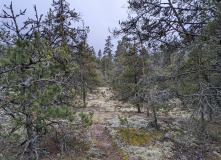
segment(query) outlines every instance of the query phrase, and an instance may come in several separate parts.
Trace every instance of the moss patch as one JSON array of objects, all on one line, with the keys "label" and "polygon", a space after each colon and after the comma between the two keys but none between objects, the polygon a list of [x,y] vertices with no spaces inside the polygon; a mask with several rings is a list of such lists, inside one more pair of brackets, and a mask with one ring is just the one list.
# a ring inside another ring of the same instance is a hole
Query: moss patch
[{"label": "moss patch", "polygon": [[122,139],[124,141],[128,143],[129,144],[137,146],[145,146],[145,145],[149,146],[153,144],[155,140],[160,139],[158,138],[162,137],[163,133],[161,130],[154,131],[150,131],[141,129],[133,128],[123,128],[119,129],[118,133]]}]

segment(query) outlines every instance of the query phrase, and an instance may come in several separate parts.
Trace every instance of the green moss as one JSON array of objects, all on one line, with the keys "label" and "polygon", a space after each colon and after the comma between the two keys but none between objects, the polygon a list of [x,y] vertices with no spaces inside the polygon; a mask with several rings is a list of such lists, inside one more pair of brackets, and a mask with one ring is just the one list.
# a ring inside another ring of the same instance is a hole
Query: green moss
[{"label": "green moss", "polygon": [[150,131],[134,128],[120,128],[118,132],[123,141],[127,142],[129,144],[137,146],[141,146],[145,145],[150,146],[153,142],[155,140],[161,137],[162,135],[162,131],[159,130],[155,131]]},{"label": "green moss", "polygon": [[121,153],[119,153],[123,156],[123,160],[129,159],[128,158],[128,156],[126,151],[121,151]]},{"label": "green moss", "polygon": [[114,139],[113,143],[114,147],[115,150],[119,150],[120,149],[116,141]]}]

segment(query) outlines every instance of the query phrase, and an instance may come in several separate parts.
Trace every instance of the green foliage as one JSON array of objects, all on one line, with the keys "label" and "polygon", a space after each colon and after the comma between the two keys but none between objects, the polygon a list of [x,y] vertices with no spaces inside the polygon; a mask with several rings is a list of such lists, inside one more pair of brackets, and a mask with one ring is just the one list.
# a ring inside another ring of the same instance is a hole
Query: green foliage
[{"label": "green foliage", "polygon": [[14,133],[11,135],[13,139],[18,140],[22,137],[21,135],[17,133]]},{"label": "green foliage", "polygon": [[129,117],[130,119],[130,114],[127,119],[127,117],[123,116],[118,116],[119,122],[120,120],[120,125],[123,125],[121,126],[126,125],[128,126],[128,119]]},{"label": "green foliage", "polygon": [[[0,60],[0,83],[5,87],[1,91],[3,94],[3,102],[5,106],[5,112],[11,119],[11,125],[19,128],[26,129],[22,133],[30,143],[27,150],[31,159],[35,158],[32,153],[40,151],[41,146],[41,142],[46,133],[57,124],[57,119],[65,119],[73,122],[75,119],[75,113],[70,107],[77,96],[90,89],[95,87],[99,84],[95,61],[95,55],[92,47],[90,47],[85,43],[86,37],[82,39],[89,30],[83,27],[84,33],[79,32],[75,29],[70,27],[72,22],[79,19],[79,15],[73,10],[69,10],[69,4],[64,0],[63,5],[64,9],[61,15],[60,11],[57,7],[62,5],[59,1],[53,1],[54,10],[50,10],[48,14],[50,20],[46,18],[43,23],[38,16],[39,22],[33,20],[32,26],[30,32],[26,33],[17,33],[17,35],[12,35],[13,39],[9,40],[8,43],[1,43],[0,48],[2,53]],[[93,113],[85,114],[81,112],[82,126],[85,127],[92,124],[92,119]],[[20,141],[20,135],[12,129],[12,138]],[[62,14],[65,15],[62,22],[61,20]],[[0,41],[3,38],[1,32]],[[23,153],[20,149],[19,147],[18,152]],[[37,140],[33,138],[38,137]],[[63,38],[63,33],[65,34]]]},{"label": "green foliage", "polygon": [[139,80],[142,76],[142,67],[143,69],[141,55],[137,52],[135,47],[133,46],[132,41],[131,39],[125,37],[120,41],[119,41],[114,61],[115,65],[114,71],[115,69],[115,71],[112,76],[112,85],[113,89],[118,95],[119,99],[125,102],[130,102],[134,104],[138,104],[141,100],[139,97],[135,97],[136,94],[138,90],[137,85],[139,81]]},{"label": "green foliage", "polygon": [[83,102],[83,106],[86,107],[86,98],[88,90],[89,89],[95,89],[95,87],[99,86],[100,82],[98,79],[98,74],[97,72],[95,60],[96,60],[95,54],[93,48],[89,47],[87,43],[86,42],[86,38],[88,37],[83,37],[85,38],[82,38],[80,43],[78,44],[78,48],[76,53],[76,57],[78,61],[78,69],[75,71],[79,73],[80,79],[78,80],[82,83],[80,83],[78,91],[79,91]]},{"label": "green foliage", "polygon": [[94,113],[92,112],[88,112],[90,113],[86,114],[82,112],[79,114],[79,115],[81,119],[82,125],[82,126],[86,127],[92,125],[93,122],[92,119]]},{"label": "green foliage", "polygon": [[106,41],[105,46],[103,53],[103,57],[101,58],[101,52],[100,50],[99,53],[98,52],[100,59],[100,67],[103,75],[103,77],[104,75],[107,80],[110,76],[112,70],[113,64],[112,59],[113,61],[113,52],[112,54],[113,50],[112,52],[113,45],[111,41],[112,40],[110,36],[108,36],[106,40],[104,41]]}]

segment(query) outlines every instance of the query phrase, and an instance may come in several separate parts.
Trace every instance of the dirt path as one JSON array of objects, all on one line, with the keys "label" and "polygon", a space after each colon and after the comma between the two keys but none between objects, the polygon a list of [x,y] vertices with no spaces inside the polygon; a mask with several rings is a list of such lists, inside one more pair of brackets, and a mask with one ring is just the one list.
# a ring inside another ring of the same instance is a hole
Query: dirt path
[{"label": "dirt path", "polygon": [[117,116],[121,115],[121,112],[117,111],[116,112],[116,107],[119,106],[123,106],[120,102],[112,99],[113,94],[105,87],[103,87],[88,96],[88,107],[84,110],[87,111],[92,111],[94,112],[93,121],[93,125],[88,128],[88,130],[91,136],[95,150],[95,157],[100,159],[107,160],[120,160],[124,158],[121,154],[121,150],[114,145],[114,140],[110,134],[108,128],[111,124],[108,123],[114,119],[117,119]]},{"label": "dirt path", "polygon": [[97,146],[99,150],[98,155],[101,159],[108,160],[118,160],[123,159],[122,155],[120,153],[121,151],[114,145],[113,140],[107,129],[107,128],[102,125],[98,124],[92,124],[94,125],[90,126],[89,131],[91,133],[92,139]]}]

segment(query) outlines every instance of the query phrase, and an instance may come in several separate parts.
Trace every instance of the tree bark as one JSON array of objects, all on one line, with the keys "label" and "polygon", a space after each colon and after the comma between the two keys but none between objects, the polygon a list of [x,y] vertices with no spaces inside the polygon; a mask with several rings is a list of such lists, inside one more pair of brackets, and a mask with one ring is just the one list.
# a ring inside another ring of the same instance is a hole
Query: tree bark
[{"label": "tree bark", "polygon": [[27,114],[26,117],[26,125],[25,123],[28,137],[28,144],[29,142],[28,147],[28,151],[30,154],[30,155],[34,153],[35,148],[34,143],[34,133],[33,129],[32,116],[29,114]]},{"label": "tree bark", "polygon": [[83,87],[83,104],[85,108],[86,106],[86,86],[84,82]]},{"label": "tree bark", "polygon": [[154,106],[152,106],[153,116],[153,126],[154,128],[158,128],[157,119],[156,110]]},{"label": "tree bark", "polygon": [[138,111],[138,113],[141,113],[141,108],[139,104],[136,104]]}]

